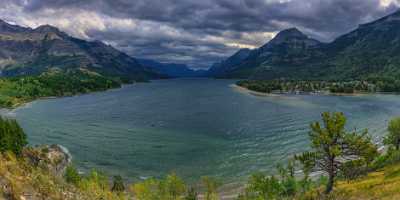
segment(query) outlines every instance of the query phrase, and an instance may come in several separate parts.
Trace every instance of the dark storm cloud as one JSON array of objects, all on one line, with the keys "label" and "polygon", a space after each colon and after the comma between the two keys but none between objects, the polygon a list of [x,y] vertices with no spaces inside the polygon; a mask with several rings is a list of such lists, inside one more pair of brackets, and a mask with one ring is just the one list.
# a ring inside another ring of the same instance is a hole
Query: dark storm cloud
[{"label": "dark storm cloud", "polygon": [[[199,0],[84,0],[0,0],[10,4],[15,4],[26,17],[33,16],[40,16],[40,22],[46,21],[46,12],[52,15],[61,13],[58,20],[65,20],[59,22],[49,19],[49,23],[64,26],[65,31],[78,35],[83,35],[91,39],[97,39],[105,41],[137,57],[155,58],[164,61],[174,61],[188,63],[194,66],[204,67],[234,52],[240,46],[259,46],[271,39],[273,33],[289,27],[297,27],[308,35],[324,41],[328,41],[352,29],[356,28],[358,24],[365,23],[383,16],[395,10],[399,4],[398,0]],[[68,18],[68,13],[73,16],[75,13],[89,12],[90,15],[75,16]],[[29,25],[29,20],[22,21],[15,17],[14,21],[21,21]],[[87,21],[91,17],[96,19]]]}]

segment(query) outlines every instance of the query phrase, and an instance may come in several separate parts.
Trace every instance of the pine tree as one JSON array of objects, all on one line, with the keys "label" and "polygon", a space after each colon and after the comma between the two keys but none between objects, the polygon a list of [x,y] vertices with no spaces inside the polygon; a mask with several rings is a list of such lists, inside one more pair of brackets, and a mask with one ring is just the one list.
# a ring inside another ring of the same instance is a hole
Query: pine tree
[{"label": "pine tree", "polygon": [[325,172],[328,176],[328,182],[326,188],[326,193],[330,193],[333,188],[335,179],[342,166],[347,162],[361,159],[366,161],[365,163],[372,161],[377,154],[377,147],[373,144],[365,131],[361,135],[354,132],[348,133],[345,129],[346,119],[343,113],[330,113],[326,112],[322,114],[323,128],[319,122],[312,123],[310,135],[312,151],[306,152],[299,156],[296,156],[300,162],[301,162],[309,169],[311,165],[318,170]]}]

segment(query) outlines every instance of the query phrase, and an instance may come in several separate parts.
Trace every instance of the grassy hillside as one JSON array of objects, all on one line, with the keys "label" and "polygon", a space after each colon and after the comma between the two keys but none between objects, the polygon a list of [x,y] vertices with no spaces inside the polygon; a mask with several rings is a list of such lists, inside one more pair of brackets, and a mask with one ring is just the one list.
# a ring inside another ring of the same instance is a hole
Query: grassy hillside
[{"label": "grassy hillside", "polygon": [[384,200],[400,199],[400,163],[398,164],[391,165],[370,173],[366,176],[355,180],[345,181],[341,181],[337,183],[337,187],[335,192],[333,193],[332,198],[340,200],[357,200],[355,199],[373,200],[377,199]]},{"label": "grassy hillside", "polygon": [[89,200],[93,199],[123,199],[123,194],[120,195],[111,191],[109,185],[108,180],[98,173],[94,172],[82,181],[82,184],[78,187],[65,181],[62,175],[59,176],[51,172],[50,168],[55,165],[56,159],[46,159],[48,152],[47,148],[40,149],[26,149],[25,152],[38,155],[34,158],[41,159],[42,163],[37,165],[26,157],[15,157],[12,153],[7,153],[0,155],[0,185],[2,189],[0,191],[0,199],[8,199],[13,200],[32,199],[34,200],[39,199],[66,200],[85,199]]}]

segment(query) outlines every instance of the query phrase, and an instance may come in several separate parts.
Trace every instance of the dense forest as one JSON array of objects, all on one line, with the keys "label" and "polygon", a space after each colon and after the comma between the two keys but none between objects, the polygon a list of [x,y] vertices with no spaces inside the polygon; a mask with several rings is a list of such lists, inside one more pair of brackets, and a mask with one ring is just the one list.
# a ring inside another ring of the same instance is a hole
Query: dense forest
[{"label": "dense forest", "polygon": [[4,78],[0,79],[0,107],[12,108],[35,99],[45,97],[55,97],[68,96],[96,91],[102,91],[107,89],[120,87],[123,82],[127,82],[127,80],[122,80],[118,78],[108,77],[92,72],[84,70],[71,70],[66,72],[58,70],[53,70],[37,76],[25,76],[9,78]]}]

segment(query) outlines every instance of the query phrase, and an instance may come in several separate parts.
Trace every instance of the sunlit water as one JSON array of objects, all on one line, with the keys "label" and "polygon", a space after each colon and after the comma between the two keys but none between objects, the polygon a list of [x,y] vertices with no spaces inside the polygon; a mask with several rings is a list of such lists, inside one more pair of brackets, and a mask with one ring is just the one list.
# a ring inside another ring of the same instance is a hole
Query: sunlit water
[{"label": "sunlit water", "polygon": [[12,112],[27,132],[31,144],[55,143],[63,145],[71,152],[75,164],[84,172],[92,168],[100,169],[111,175],[119,174],[131,180],[135,180],[148,177],[159,177],[171,172],[175,172],[190,181],[204,175],[223,178],[227,182],[244,181],[253,171],[271,171],[278,162],[282,162],[293,154],[307,150],[309,123],[320,119],[320,113],[324,111],[343,111],[349,119],[348,129],[359,129],[368,128],[375,141],[380,142],[388,120],[393,116],[400,115],[400,95],[337,96],[293,95],[275,97],[260,97],[241,92],[231,86],[233,80],[189,79],[155,81],[126,86],[121,89],[72,97],[36,101]]}]

